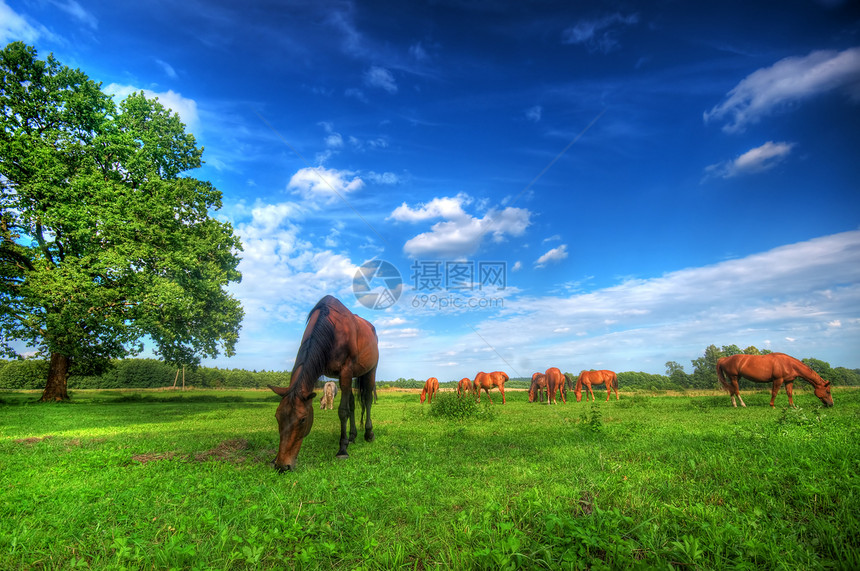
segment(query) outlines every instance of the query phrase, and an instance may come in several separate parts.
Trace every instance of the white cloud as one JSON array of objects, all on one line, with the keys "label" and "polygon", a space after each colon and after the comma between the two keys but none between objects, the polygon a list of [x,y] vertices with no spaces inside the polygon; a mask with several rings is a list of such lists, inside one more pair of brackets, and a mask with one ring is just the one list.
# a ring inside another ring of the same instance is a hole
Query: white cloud
[{"label": "white cloud", "polygon": [[82,23],[93,29],[97,29],[98,26],[98,22],[94,15],[86,10],[75,0],[66,0],[64,1],[52,0],[53,4]]},{"label": "white cloud", "polygon": [[741,132],[750,124],[756,123],[763,117],[783,107],[827,92],[843,90],[856,100],[860,98],[860,46],[839,52],[832,50],[815,51],[804,57],[790,57],[780,60],[771,67],[759,69],[746,77],[728,93],[726,100],[703,114],[705,121],[727,121],[722,130],[729,133]]},{"label": "white cloud", "polygon": [[454,197],[435,198],[428,203],[420,205],[418,208],[412,208],[404,202],[392,212],[388,219],[404,222],[416,222],[436,218],[459,218],[468,216],[463,209],[463,204],[468,205],[472,200],[466,195],[461,193]]},{"label": "white cloud", "polygon": [[177,78],[177,74],[174,68],[168,63],[160,59],[155,59],[156,63],[161,67],[163,71],[169,78],[173,79]]},{"label": "white cloud", "polygon": [[[535,360],[559,362],[564,371],[591,367],[581,356],[596,355],[619,370],[643,370],[645,360],[653,362],[652,372],[660,372],[664,362],[696,358],[710,344],[728,344],[768,346],[768,340],[791,338],[800,357],[815,356],[847,366],[857,366],[854,348],[860,341],[860,231],[852,231],[788,245],[741,259],[671,272],[657,278],[628,280],[611,287],[568,296],[522,297],[507,300],[501,314],[475,326],[479,334],[510,360],[526,346]],[[547,340],[545,332],[566,327],[572,332],[587,332],[560,340]],[[837,335],[841,343],[832,342]]]},{"label": "white cloud", "polygon": [[105,92],[111,95],[118,100],[122,100],[134,93],[138,93],[143,91],[144,95],[149,99],[157,98],[160,104],[171,111],[177,114],[190,132],[194,132],[199,129],[199,118],[196,100],[185,98],[179,93],[169,90],[166,92],[157,92],[147,89],[143,89],[131,86],[112,83],[104,88]]},{"label": "white cloud", "polygon": [[418,222],[438,218],[445,219],[434,224],[429,232],[422,233],[408,240],[404,246],[404,252],[408,255],[414,257],[424,256],[460,259],[476,252],[487,234],[491,235],[493,240],[498,242],[504,240],[505,236],[518,236],[523,234],[530,221],[530,212],[525,209],[508,207],[500,211],[491,209],[483,218],[478,218],[466,213],[463,206],[472,203],[471,198],[462,193],[454,197],[435,198],[431,201],[415,209],[404,203],[393,211],[389,219],[406,222]]},{"label": "white cloud", "polygon": [[536,123],[541,121],[542,113],[542,108],[540,105],[536,105],[526,110],[525,114],[527,119]]},{"label": "white cloud", "polygon": [[308,167],[301,169],[292,176],[287,188],[292,192],[300,195],[307,200],[315,201],[332,202],[362,188],[365,184],[360,177],[356,176],[354,172],[334,169],[328,169],[321,167]]},{"label": "white cloud", "polygon": [[617,50],[621,46],[618,37],[622,28],[638,23],[638,14],[625,15],[618,13],[614,13],[603,17],[594,19],[582,19],[574,25],[565,29],[562,34],[562,44],[583,45],[591,53],[600,52],[606,54]]},{"label": "white cloud", "polygon": [[710,177],[714,176],[724,178],[760,173],[769,170],[784,160],[790,153],[794,145],[793,143],[768,141],[764,144],[748,151],[733,160],[715,164],[705,168],[706,176]]},{"label": "white cloud", "polygon": [[552,249],[540,256],[535,263],[537,268],[543,267],[548,263],[556,263],[568,257],[567,247],[566,243]]},{"label": "white cloud", "polygon": [[29,23],[25,17],[18,14],[2,0],[0,0],[0,44],[4,45],[14,41],[22,41],[28,44],[32,44],[44,34],[45,30],[41,26],[37,27]]},{"label": "white cloud", "polygon": [[393,75],[390,71],[382,67],[374,66],[365,72],[364,80],[366,85],[370,87],[380,88],[392,94],[398,91],[397,85]]}]

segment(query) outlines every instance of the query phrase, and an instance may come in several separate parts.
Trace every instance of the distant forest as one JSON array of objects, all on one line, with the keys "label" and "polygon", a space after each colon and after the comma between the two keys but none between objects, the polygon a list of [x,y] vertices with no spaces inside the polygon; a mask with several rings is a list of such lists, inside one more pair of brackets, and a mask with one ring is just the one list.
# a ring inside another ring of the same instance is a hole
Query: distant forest
[{"label": "distant forest", "polygon": [[[290,381],[290,371],[249,371],[242,369],[225,369],[206,367],[179,369],[156,359],[125,359],[111,361],[106,368],[97,372],[73,368],[68,383],[68,389],[158,388],[184,385],[198,388],[264,388],[268,385],[287,386]],[[641,372],[617,372],[620,389],[654,391],[704,389],[720,389],[714,366],[720,357],[736,354],[765,354],[770,352],[752,347],[741,349],[735,345],[719,347],[712,345],[706,348],[702,356],[691,361],[692,371],[688,374],[680,363],[670,361],[665,364],[666,374],[656,374]],[[44,389],[48,371],[48,361],[41,359],[0,360],[0,389]],[[801,359],[825,379],[837,386],[860,386],[860,369],[848,369],[844,367],[833,367],[825,361],[814,358]],[[393,380],[377,379],[378,388],[422,388],[426,379],[402,378]],[[512,377],[505,385],[510,388],[529,388],[531,371],[528,377]],[[459,379],[440,379],[440,388],[455,388]],[[742,380],[741,388],[765,388],[765,386]],[[566,377],[574,381],[580,371],[565,371]],[[798,382],[796,388],[802,389],[806,383]]]}]

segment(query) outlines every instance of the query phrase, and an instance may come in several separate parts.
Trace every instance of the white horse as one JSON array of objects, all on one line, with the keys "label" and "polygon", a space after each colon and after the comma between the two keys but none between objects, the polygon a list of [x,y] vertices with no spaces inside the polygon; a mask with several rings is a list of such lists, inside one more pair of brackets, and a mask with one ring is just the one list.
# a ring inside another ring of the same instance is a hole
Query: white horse
[{"label": "white horse", "polygon": [[325,383],[323,391],[323,397],[321,398],[320,405],[320,409],[333,409],[333,400],[337,393],[337,385],[334,381],[329,381]]}]

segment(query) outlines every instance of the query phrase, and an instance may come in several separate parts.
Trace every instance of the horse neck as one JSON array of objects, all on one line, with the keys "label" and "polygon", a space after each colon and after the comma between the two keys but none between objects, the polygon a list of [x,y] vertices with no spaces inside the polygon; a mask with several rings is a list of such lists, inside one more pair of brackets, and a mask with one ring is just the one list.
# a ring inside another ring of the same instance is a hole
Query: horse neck
[{"label": "horse neck", "polygon": [[810,367],[801,361],[798,360],[798,376],[814,386],[818,387],[826,384],[826,381],[816,372]]},{"label": "horse neck", "polygon": [[305,397],[314,391],[317,379],[321,376],[322,372],[320,371],[316,373],[309,368],[305,368],[304,364],[299,364],[294,369],[291,375],[291,380],[289,388],[290,393]]}]

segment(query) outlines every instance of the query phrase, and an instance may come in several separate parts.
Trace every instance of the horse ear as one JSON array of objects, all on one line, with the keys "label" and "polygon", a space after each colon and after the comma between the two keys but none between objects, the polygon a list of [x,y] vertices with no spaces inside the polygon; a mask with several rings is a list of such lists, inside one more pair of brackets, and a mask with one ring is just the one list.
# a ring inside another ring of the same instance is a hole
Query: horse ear
[{"label": "horse ear", "polygon": [[314,392],[312,392],[303,399],[307,402],[309,402],[316,397],[316,393]]},{"label": "horse ear", "polygon": [[280,387],[269,385],[267,385],[271,390],[277,394],[282,397],[286,396],[288,389],[288,387]]}]

